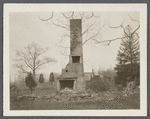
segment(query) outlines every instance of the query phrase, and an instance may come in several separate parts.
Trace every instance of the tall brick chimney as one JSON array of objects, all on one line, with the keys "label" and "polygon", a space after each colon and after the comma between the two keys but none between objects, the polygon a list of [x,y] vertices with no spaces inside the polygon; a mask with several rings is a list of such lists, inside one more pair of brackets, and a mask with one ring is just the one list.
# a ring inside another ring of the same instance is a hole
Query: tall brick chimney
[{"label": "tall brick chimney", "polygon": [[58,78],[58,90],[62,89],[66,87],[71,88],[77,91],[83,91],[85,87],[84,84],[85,79],[84,75],[83,60],[83,56],[82,39],[82,23],[81,19],[73,19],[71,20],[70,21],[70,51],[69,62],[65,68],[66,69],[62,69],[62,73],[61,77]]}]

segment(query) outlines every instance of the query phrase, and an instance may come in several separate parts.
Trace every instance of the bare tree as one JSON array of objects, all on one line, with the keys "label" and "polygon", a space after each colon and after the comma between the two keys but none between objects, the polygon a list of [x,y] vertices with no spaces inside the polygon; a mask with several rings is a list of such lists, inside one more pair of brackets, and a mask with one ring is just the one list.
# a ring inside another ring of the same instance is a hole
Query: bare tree
[{"label": "bare tree", "polygon": [[134,36],[135,36],[139,38],[139,34],[137,33],[140,28],[140,22],[139,21],[134,19],[129,15],[128,16],[130,19],[138,24],[136,28],[131,30],[133,31],[129,34],[128,35],[128,31],[125,27],[127,26],[124,26],[125,20],[127,18],[125,18],[123,22],[121,22],[123,23],[117,26],[113,26],[109,25],[110,28],[115,29],[119,29],[123,30],[123,32],[122,37],[117,38],[109,40],[105,40],[108,42],[108,45],[113,41],[120,39],[121,40],[126,39],[130,39]]},{"label": "bare tree", "polygon": [[[82,21],[82,29],[83,29],[82,33],[82,37],[85,36],[85,38],[83,38],[83,45],[87,42],[91,40],[98,44],[101,43],[107,42],[108,44],[108,45],[113,41],[120,39],[122,39],[125,37],[119,37],[114,39],[106,40],[103,41],[101,38],[101,34],[100,33],[102,29],[106,26],[106,24],[102,24],[100,19],[101,15],[96,12],[76,12],[72,11],[74,12],[68,12],[56,13],[52,12],[50,17],[46,18],[42,18],[40,17],[38,18],[42,21],[46,21],[49,23],[47,24],[53,25],[60,28],[65,29],[68,33],[62,34],[63,37],[62,38],[59,43],[62,43],[64,39],[65,40],[66,40],[65,37],[70,37],[69,30],[70,32],[70,28],[69,21],[72,19],[81,19]],[[109,25],[110,28],[117,29],[122,29],[127,36],[127,34],[125,30],[124,23],[126,19],[126,16],[120,25],[116,26],[113,26]],[[134,29],[132,34],[134,34],[140,27],[140,22],[138,20],[134,19],[129,15],[127,16],[133,21],[139,23],[137,28],[135,30]],[[69,48],[67,47],[63,47],[62,44],[60,45],[64,48]],[[92,20],[92,22],[90,21],[88,20]]]},{"label": "bare tree", "polygon": [[45,64],[55,62],[57,61],[53,58],[47,57],[42,56],[44,57],[41,56],[47,51],[48,51],[48,48],[46,48],[44,49],[39,46],[35,43],[33,42],[30,44],[22,50],[17,51],[16,54],[16,59],[13,60],[16,61],[15,67],[17,67],[18,68],[20,73],[29,73],[31,70],[33,73],[33,79],[35,79],[35,73],[37,69],[38,69]]},{"label": "bare tree", "polygon": [[[67,48],[71,48],[65,46],[64,43],[68,38],[69,41],[70,35],[70,20],[73,19],[81,19],[82,21],[82,33],[83,41],[83,45],[89,41],[92,40],[97,37],[97,38],[101,38],[100,33],[100,31],[104,28],[105,24],[100,23],[100,15],[93,12],[68,12],[56,13],[52,12],[50,17],[48,18],[43,18],[39,16],[39,19],[42,21],[46,21],[48,24],[56,26],[58,28],[59,28],[63,29],[63,33],[60,35],[62,35],[60,41],[57,43],[56,43],[59,48],[63,48],[65,50],[60,50],[62,51],[61,54],[66,55],[68,55],[65,53]],[[90,22],[91,18],[93,22]]]},{"label": "bare tree", "polygon": [[[132,20],[132,21],[137,23],[137,28],[133,30],[133,31],[130,36],[127,33],[125,29],[126,26],[124,24],[126,20],[126,16],[124,19],[121,24],[120,24],[117,26],[112,26],[108,24],[104,23],[101,22],[101,14],[100,14],[97,12],[76,12],[72,11],[74,12],[67,12],[57,13],[51,12],[49,17],[48,18],[44,18],[39,16],[39,18],[41,21],[45,21],[49,24],[54,26],[57,28],[63,29],[62,35],[60,40],[57,44],[58,48],[60,48],[60,53],[65,56],[64,60],[65,59],[67,55],[68,57],[67,49],[71,47],[67,47],[65,44],[66,41],[69,40],[70,36],[70,20],[73,19],[81,19],[82,21],[82,37],[83,41],[82,44],[84,45],[88,42],[90,41],[96,43],[94,44],[99,44],[104,45],[105,42],[105,45],[110,45],[110,43],[117,40],[121,40],[125,38],[126,37],[131,37],[136,34],[139,37],[137,33],[140,28],[140,22],[137,20],[133,18],[129,15],[128,14],[128,18]],[[119,29],[123,31],[122,37],[119,37],[119,36],[115,38],[103,40],[101,34],[103,29],[107,27],[105,26],[108,26],[108,28],[116,30]]]}]

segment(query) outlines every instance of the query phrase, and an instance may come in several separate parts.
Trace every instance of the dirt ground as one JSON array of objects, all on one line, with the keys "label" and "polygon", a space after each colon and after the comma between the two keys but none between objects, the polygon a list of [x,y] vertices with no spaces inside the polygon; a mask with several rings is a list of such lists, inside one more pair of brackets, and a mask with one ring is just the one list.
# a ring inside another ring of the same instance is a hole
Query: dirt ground
[{"label": "dirt ground", "polygon": [[[67,101],[60,102],[49,100],[51,99],[45,99],[35,100],[31,99],[17,100],[16,98],[20,95],[19,93],[11,92],[10,97],[10,110],[78,110],[76,109],[80,110],[85,109],[83,110],[90,109],[140,109],[140,95],[139,91],[136,93],[134,93],[124,98],[115,98],[112,100],[97,100],[79,101],[73,101],[75,102]],[[46,89],[48,90],[44,90],[38,95],[49,93],[54,91],[51,89]]]}]

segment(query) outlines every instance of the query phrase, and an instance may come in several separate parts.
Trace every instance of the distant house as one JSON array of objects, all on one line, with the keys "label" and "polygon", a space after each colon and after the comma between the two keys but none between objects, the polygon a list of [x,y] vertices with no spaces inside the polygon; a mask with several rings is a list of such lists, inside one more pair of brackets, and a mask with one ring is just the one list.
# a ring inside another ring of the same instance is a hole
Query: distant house
[{"label": "distant house", "polygon": [[90,80],[91,80],[93,76],[93,73],[91,72],[86,72],[84,73],[85,77],[88,77],[85,79]]},{"label": "distant house", "polygon": [[108,81],[109,83],[112,79],[111,76],[104,76],[104,79]]},{"label": "distant house", "polygon": [[101,74],[99,75],[102,80],[104,77],[104,76],[105,75]]},{"label": "distant house", "polygon": [[98,72],[94,72],[93,70],[93,77],[100,77],[99,73]]}]

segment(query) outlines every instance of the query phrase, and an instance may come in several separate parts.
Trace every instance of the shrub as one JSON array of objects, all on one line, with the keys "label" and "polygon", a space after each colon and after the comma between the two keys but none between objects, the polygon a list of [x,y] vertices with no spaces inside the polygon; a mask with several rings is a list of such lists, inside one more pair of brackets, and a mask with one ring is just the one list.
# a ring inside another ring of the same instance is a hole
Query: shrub
[{"label": "shrub", "polygon": [[29,73],[25,80],[26,86],[27,88],[28,86],[32,94],[33,89],[37,86],[37,84],[33,78],[31,73]]},{"label": "shrub", "polygon": [[100,92],[107,91],[109,88],[109,82],[102,80],[95,80],[97,81],[93,80],[89,80],[91,81],[86,81],[86,90],[89,89],[90,89],[96,92]]},{"label": "shrub", "polygon": [[16,91],[17,89],[17,85],[16,87],[15,83],[10,83],[10,91]]},{"label": "shrub", "polygon": [[140,78],[137,78],[136,81],[136,85],[139,86],[140,84]]}]

